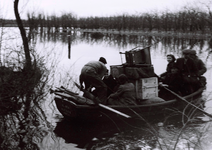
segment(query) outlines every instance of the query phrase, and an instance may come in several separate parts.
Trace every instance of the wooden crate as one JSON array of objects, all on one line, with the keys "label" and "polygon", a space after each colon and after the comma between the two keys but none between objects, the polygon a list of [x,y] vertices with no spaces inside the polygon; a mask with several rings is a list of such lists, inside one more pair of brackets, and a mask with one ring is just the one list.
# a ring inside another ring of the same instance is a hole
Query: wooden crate
[{"label": "wooden crate", "polygon": [[136,95],[137,99],[147,99],[155,97],[158,97],[158,81],[156,77],[150,77],[152,78],[147,78],[136,80],[135,85]]},{"label": "wooden crate", "polygon": [[153,77],[149,78],[145,78],[138,80],[137,80],[139,85],[143,87],[153,87],[158,86],[158,78],[156,77]]},{"label": "wooden crate", "polygon": [[155,97],[158,97],[158,87],[149,87],[145,88],[137,89],[136,94],[136,98],[139,99],[147,99]]}]

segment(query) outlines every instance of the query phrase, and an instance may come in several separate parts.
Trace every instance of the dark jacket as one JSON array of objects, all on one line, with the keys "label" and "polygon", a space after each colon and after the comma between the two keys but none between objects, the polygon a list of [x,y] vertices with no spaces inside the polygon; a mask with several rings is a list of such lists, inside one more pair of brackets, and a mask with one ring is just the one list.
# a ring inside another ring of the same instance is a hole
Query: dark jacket
[{"label": "dark jacket", "polygon": [[202,60],[197,58],[196,60],[195,58],[195,62],[197,66],[198,70],[198,75],[200,76],[204,74],[207,70],[206,66],[205,65]]},{"label": "dark jacket", "polygon": [[128,83],[128,82],[124,84],[123,84],[118,87],[117,91],[109,96],[109,102],[107,103],[114,105],[136,105],[136,98],[135,87],[133,83]]},{"label": "dark jacket", "polygon": [[174,73],[170,73],[170,74],[166,76],[163,83],[168,85],[168,88],[176,93],[181,94],[182,92],[182,86],[183,84],[181,75],[178,73],[172,74]]},{"label": "dark jacket", "polygon": [[82,86],[83,82],[84,82],[86,90],[90,85],[91,85],[95,86],[93,87],[104,86],[102,85],[106,86],[102,81],[103,76],[107,73],[107,69],[105,65],[102,62],[98,61],[91,61],[84,65],[84,66],[81,71],[80,77],[79,78],[81,86]]},{"label": "dark jacket", "polygon": [[107,70],[106,66],[101,62],[99,61],[91,61],[86,64],[84,66],[81,71],[81,74],[91,74],[97,76],[101,79],[102,79],[102,77],[106,74]]},{"label": "dark jacket", "polygon": [[164,78],[165,79],[167,75],[168,77],[171,73],[171,69],[176,66],[174,65],[177,64],[173,61],[168,63],[166,68],[166,72],[165,72],[160,75],[160,79],[159,80],[160,82],[164,82]]},{"label": "dark jacket", "polygon": [[94,96],[97,96],[99,98],[100,102],[106,102],[107,96],[107,88],[106,84],[102,81],[103,76],[106,75],[107,71],[107,69],[105,65],[102,62],[98,61],[91,61],[84,65],[84,66],[81,71],[80,77],[79,78],[81,87],[83,87],[83,83],[85,84],[85,88],[86,90],[90,88],[88,87],[94,87],[96,88],[94,93],[97,94]]},{"label": "dark jacket", "polygon": [[175,62],[171,62],[167,64],[166,72],[169,73],[171,73],[171,69],[175,66]]},{"label": "dark jacket", "polygon": [[176,61],[176,66],[179,70],[182,75],[191,76],[197,76],[198,74],[198,69],[194,61],[195,60],[193,60],[190,58],[184,59],[186,58],[178,58]]}]

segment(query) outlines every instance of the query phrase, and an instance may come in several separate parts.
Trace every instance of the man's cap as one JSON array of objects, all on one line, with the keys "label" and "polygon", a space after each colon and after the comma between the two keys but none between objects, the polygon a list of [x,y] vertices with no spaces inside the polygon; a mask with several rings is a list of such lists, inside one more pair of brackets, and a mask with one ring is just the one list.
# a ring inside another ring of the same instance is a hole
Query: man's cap
[{"label": "man's cap", "polygon": [[186,49],[181,52],[184,54],[189,54],[190,53],[190,49]]},{"label": "man's cap", "polygon": [[100,61],[105,64],[107,64],[107,62],[105,58],[104,57],[100,57],[99,60]]},{"label": "man's cap", "polygon": [[185,54],[190,54],[195,55],[196,53],[196,51],[194,50],[188,49],[186,49],[182,51],[184,55]]},{"label": "man's cap", "polygon": [[196,55],[196,51],[195,50],[191,50],[190,54]]}]

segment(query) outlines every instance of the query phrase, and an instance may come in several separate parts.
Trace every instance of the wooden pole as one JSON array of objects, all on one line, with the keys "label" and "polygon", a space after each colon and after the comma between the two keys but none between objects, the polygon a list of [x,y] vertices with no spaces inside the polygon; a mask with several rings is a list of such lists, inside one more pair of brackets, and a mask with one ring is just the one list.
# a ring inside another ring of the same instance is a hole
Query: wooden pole
[{"label": "wooden pole", "polygon": [[193,104],[189,102],[184,98],[180,96],[174,92],[169,89],[165,87],[163,87],[163,88],[171,93],[181,100],[187,103],[200,111],[206,115],[212,118],[212,115],[204,111]]},{"label": "wooden pole", "polygon": [[71,59],[71,35],[68,35],[68,59]]},{"label": "wooden pole", "polygon": [[[100,107],[108,110],[122,116],[126,118],[130,118],[132,117],[128,115],[123,113],[108,106],[98,103],[95,101],[93,102],[95,103]],[[81,89],[81,86],[75,82],[74,82],[77,87],[84,92],[86,92],[86,95],[88,95],[93,98],[95,98],[91,93],[83,89]],[[90,99],[93,100],[95,99]]]}]

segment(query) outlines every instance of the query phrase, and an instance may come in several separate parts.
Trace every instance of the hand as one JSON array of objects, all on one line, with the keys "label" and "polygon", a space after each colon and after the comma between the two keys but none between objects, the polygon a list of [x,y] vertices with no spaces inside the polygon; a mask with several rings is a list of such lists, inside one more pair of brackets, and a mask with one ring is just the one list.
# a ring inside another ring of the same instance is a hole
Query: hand
[{"label": "hand", "polygon": [[168,85],[167,84],[163,84],[160,86],[164,87],[168,87]]},{"label": "hand", "polygon": [[161,83],[163,82],[159,82],[159,86],[162,87],[168,87],[168,85],[166,84]]}]

